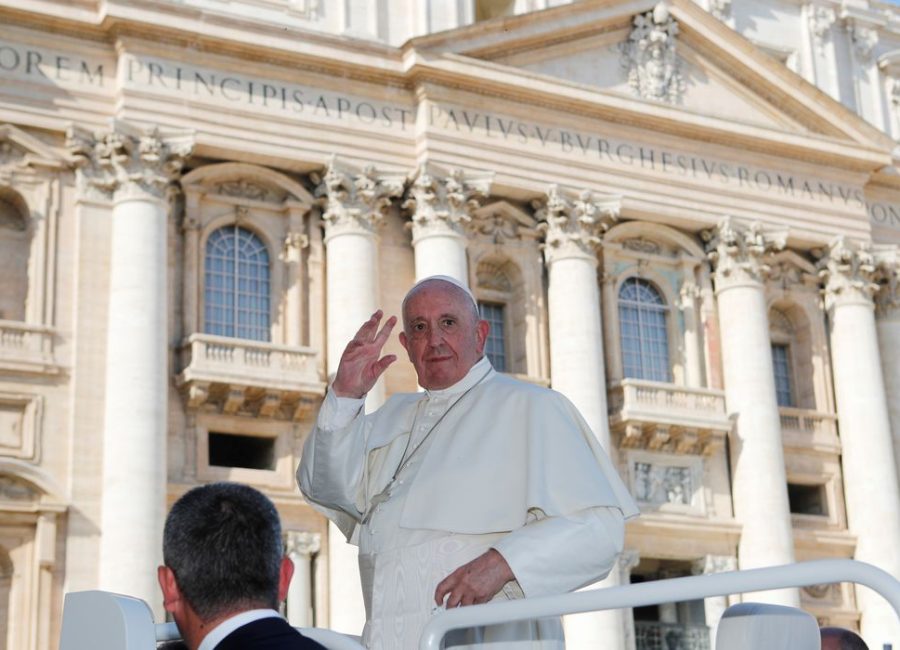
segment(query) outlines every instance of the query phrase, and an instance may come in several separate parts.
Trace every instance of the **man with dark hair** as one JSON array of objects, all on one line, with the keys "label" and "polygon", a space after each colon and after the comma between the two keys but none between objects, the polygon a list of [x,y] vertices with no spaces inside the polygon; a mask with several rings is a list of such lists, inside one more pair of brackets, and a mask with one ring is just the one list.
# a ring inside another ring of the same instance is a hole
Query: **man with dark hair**
[{"label": "man with dark hair", "polygon": [[847,629],[836,627],[825,627],[820,629],[821,639],[821,646],[822,650],[868,650],[868,647],[864,640],[855,633]]},{"label": "man with dark hair", "polygon": [[294,569],[292,562],[284,556],[279,516],[271,501],[255,489],[239,484],[223,482],[197,487],[184,494],[173,506],[165,523],[163,545],[164,565],[159,567],[158,574],[166,611],[171,612],[189,650],[250,650],[322,650],[322,646],[303,636],[288,624],[276,610],[286,594]]}]

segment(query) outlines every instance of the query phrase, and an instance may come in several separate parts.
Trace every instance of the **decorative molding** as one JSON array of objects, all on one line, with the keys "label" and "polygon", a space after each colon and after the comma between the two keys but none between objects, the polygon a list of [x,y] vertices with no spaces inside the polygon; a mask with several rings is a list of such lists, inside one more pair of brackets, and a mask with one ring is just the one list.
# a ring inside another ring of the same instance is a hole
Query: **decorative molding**
[{"label": "decorative molding", "polygon": [[18,165],[24,161],[27,152],[22,148],[9,141],[2,141],[0,144],[0,166],[14,166]]},{"label": "decorative molding", "polygon": [[423,237],[435,234],[453,234],[464,237],[466,226],[472,219],[474,211],[489,194],[493,174],[466,174],[462,169],[452,169],[444,175],[433,173],[428,166],[422,165],[418,170],[415,178],[407,190],[406,199],[402,205],[403,209],[411,211],[412,217],[413,243]]},{"label": "decorative molding", "polygon": [[836,14],[833,8],[814,4],[809,4],[807,7],[809,28],[815,46],[820,52],[824,49],[824,45],[830,37],[830,32],[832,27],[836,21]]},{"label": "decorative molding", "polygon": [[680,69],[680,61],[676,53],[676,38],[678,34],[678,26],[665,4],[661,2],[650,11],[636,16],[633,20],[633,28],[622,48],[621,64],[627,72],[628,82],[635,94],[641,98],[666,102],[672,104],[680,103],[684,89],[685,82]]},{"label": "decorative molding", "polygon": [[696,301],[701,297],[701,289],[695,282],[689,281],[685,281],[680,287],[677,305],[678,309],[682,311],[696,307]]},{"label": "decorative molding", "polygon": [[596,198],[587,190],[582,191],[575,200],[568,196],[555,184],[549,187],[544,199],[533,203],[539,223],[538,229],[545,234],[543,248],[547,263],[573,256],[590,258],[596,262],[595,248],[600,245],[602,236],[618,218],[620,211],[621,197],[614,195]]},{"label": "decorative molding", "polygon": [[28,460],[37,460],[40,444],[43,416],[43,398],[38,395],[0,392],[0,455]]},{"label": "decorative molding", "polygon": [[900,306],[900,246],[891,246],[881,252],[876,279],[878,286],[875,296],[876,313],[880,317],[898,314]]},{"label": "decorative molding", "polygon": [[321,536],[319,533],[303,531],[297,531],[289,530],[284,533],[285,554],[289,556],[292,555],[298,555],[302,557],[308,557],[318,552],[321,547]]},{"label": "decorative molding", "polygon": [[213,185],[211,189],[213,194],[256,201],[280,204],[284,201],[286,194],[283,190],[265,185],[246,179],[233,179],[220,182]]},{"label": "decorative molding", "polygon": [[878,288],[877,279],[878,265],[870,244],[864,243],[853,245],[842,236],[838,236],[829,245],[826,251],[818,251],[822,256],[817,265],[819,276],[824,283],[825,307],[829,309],[847,304],[861,303],[870,304]]},{"label": "decorative molding", "polygon": [[501,245],[508,241],[513,241],[520,238],[520,225],[517,219],[498,211],[482,215],[475,215],[471,224],[471,231],[475,234],[484,236],[490,239],[494,244]]},{"label": "decorative molding", "polygon": [[142,131],[121,123],[116,123],[112,130],[95,133],[91,133],[74,126],[67,129],[66,146],[74,158],[77,169],[79,186],[84,194],[95,198],[120,200],[133,197],[164,198],[169,184],[179,176],[184,161],[191,153],[193,146],[193,137],[184,133],[164,138],[157,129]]},{"label": "decorative molding", "polygon": [[727,215],[720,222],[716,228],[702,232],[701,237],[706,243],[708,257],[715,268],[716,291],[720,291],[734,285],[750,283],[761,283],[768,275],[771,269],[767,263],[772,253],[783,249],[786,245],[787,231],[766,231],[758,221],[746,226],[739,226]]},{"label": "decorative molding", "polygon": [[313,175],[313,179],[317,184],[315,196],[321,198],[324,209],[322,218],[325,223],[326,237],[325,241],[334,236],[347,233],[373,233],[382,220],[392,198],[401,196],[403,189],[403,179],[397,175],[387,176],[378,174],[373,166],[367,166],[360,172],[342,164],[333,156],[327,166],[324,176]]},{"label": "decorative molding", "polygon": [[641,236],[639,237],[626,239],[621,242],[622,248],[629,250],[645,254],[661,255],[663,251],[659,243]]},{"label": "decorative molding", "polygon": [[478,263],[476,270],[477,288],[502,293],[510,294],[514,289],[509,277],[504,269],[505,264],[488,261],[482,261]]}]

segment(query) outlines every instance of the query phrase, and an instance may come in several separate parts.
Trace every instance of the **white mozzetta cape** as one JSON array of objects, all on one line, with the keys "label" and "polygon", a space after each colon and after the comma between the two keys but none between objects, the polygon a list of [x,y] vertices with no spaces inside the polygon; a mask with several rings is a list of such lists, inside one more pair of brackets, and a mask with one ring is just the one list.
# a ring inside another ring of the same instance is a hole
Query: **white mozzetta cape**
[{"label": "white mozzetta cape", "polygon": [[[625,518],[638,515],[638,509],[601,446],[574,406],[558,392],[523,383],[490,370],[486,378],[438,423],[404,505],[399,523],[405,528],[475,535],[513,531],[525,525],[529,510],[538,508],[546,517],[567,516],[592,507],[617,507]],[[351,425],[333,433],[315,428],[306,444],[297,479],[305,496],[339,526],[350,542],[372,498],[387,485],[400,462],[422,393],[394,395],[373,414],[358,416]]]}]

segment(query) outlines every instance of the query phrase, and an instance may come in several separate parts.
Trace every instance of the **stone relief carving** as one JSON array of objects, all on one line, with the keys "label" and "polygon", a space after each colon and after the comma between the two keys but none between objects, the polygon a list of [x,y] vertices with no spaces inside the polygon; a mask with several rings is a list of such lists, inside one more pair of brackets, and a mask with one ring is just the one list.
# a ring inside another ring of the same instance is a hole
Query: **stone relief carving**
[{"label": "stone relief carving", "polygon": [[854,245],[848,242],[842,235],[833,240],[826,251],[818,251],[822,256],[817,265],[819,276],[825,283],[824,291],[826,308],[830,308],[847,302],[871,300],[878,288],[877,279],[877,265],[876,258],[869,243]]},{"label": "stone relief carving", "polygon": [[653,10],[636,16],[633,21],[633,28],[622,48],[622,65],[627,72],[628,82],[635,94],[642,98],[676,104],[680,102],[684,88],[684,79],[680,69],[680,62],[675,51],[678,26],[665,4],[659,3]]},{"label": "stone relief carving", "polygon": [[518,221],[514,218],[499,212],[495,212],[486,215],[475,217],[471,224],[471,231],[476,234],[485,236],[498,245],[508,241],[518,240],[520,227]]},{"label": "stone relief carving", "polygon": [[733,556],[713,555],[708,555],[693,561],[691,569],[692,575],[699,575],[719,573],[737,570],[737,558]]},{"label": "stone relief carving", "polygon": [[835,12],[832,8],[813,4],[808,5],[808,20],[810,30],[815,46],[821,51],[829,37],[830,31],[836,20],[836,16]]},{"label": "stone relief carving", "polygon": [[423,164],[409,188],[402,207],[412,213],[412,226],[414,239],[433,231],[450,231],[463,234],[467,225],[472,219],[472,213],[489,193],[492,177],[487,175],[467,175],[462,169],[452,169],[445,175],[435,175]]},{"label": "stone relief carving", "polygon": [[595,198],[589,190],[583,190],[574,200],[566,196],[557,185],[551,185],[544,200],[533,202],[539,224],[538,229],[544,233],[544,250],[548,260],[574,255],[585,255],[594,256],[594,248],[601,243],[601,237],[618,218],[620,209],[621,197],[615,196]]},{"label": "stone relief carving", "polygon": [[715,267],[716,282],[720,287],[726,284],[749,281],[762,282],[772,270],[768,263],[771,253],[782,249],[786,246],[787,231],[766,231],[760,223],[755,222],[747,226],[738,225],[727,215],[720,222],[716,228],[702,232],[701,237],[706,243],[708,257]]},{"label": "stone relief carving", "polygon": [[621,242],[623,248],[634,251],[649,254],[659,255],[663,252],[662,248],[658,243],[643,237],[629,238]]},{"label": "stone relief carving", "polygon": [[879,266],[876,276],[878,287],[875,297],[877,312],[879,316],[885,316],[900,307],[900,248],[892,247],[883,254],[883,259]]},{"label": "stone relief carving", "polygon": [[39,495],[33,488],[21,481],[13,477],[4,475],[0,477],[0,500],[15,501],[38,501]]},{"label": "stone relief carving", "polygon": [[8,141],[0,142],[0,166],[14,165],[18,164],[24,160],[26,153],[23,149]]},{"label": "stone relief carving", "polygon": [[169,184],[179,174],[184,161],[190,155],[193,145],[193,138],[184,134],[164,138],[157,129],[141,131],[120,123],[112,130],[94,134],[77,127],[70,127],[67,132],[66,145],[75,160],[80,188],[85,193],[106,199],[145,195],[162,198]]},{"label": "stone relief carving", "polygon": [[693,492],[693,484],[691,468],[684,466],[656,466],[648,462],[635,461],[634,466],[634,479],[633,492],[638,501],[654,504],[662,504],[666,503],[682,505],[690,505]]},{"label": "stone relief carving", "polygon": [[327,166],[324,176],[313,175],[313,179],[317,184],[315,195],[321,198],[324,208],[322,218],[326,226],[326,237],[345,231],[372,232],[380,224],[393,197],[399,197],[403,191],[403,179],[398,176],[383,176],[378,174],[373,166],[367,166],[359,172],[342,164],[333,156]]},{"label": "stone relief carving", "polygon": [[285,197],[285,192],[255,182],[247,179],[233,179],[235,180],[224,181],[217,184],[213,187],[213,192],[220,195],[251,200],[275,203],[282,203]]},{"label": "stone relief carving", "polygon": [[826,601],[838,603],[843,601],[840,584],[820,584],[807,586],[802,588],[803,593],[810,598],[819,601]]},{"label": "stone relief carving", "polygon": [[477,286],[482,289],[486,289],[500,292],[509,293],[513,291],[512,284],[501,263],[481,261],[476,268]]}]

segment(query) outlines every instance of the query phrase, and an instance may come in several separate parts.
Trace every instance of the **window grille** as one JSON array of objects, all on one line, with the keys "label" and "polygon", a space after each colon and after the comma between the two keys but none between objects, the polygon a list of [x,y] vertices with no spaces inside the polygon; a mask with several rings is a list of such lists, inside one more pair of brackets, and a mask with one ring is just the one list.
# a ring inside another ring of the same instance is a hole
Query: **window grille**
[{"label": "window grille", "polygon": [[637,278],[628,278],[620,288],[618,306],[619,310],[620,340],[623,359],[624,377],[664,382],[671,382],[667,324],[667,307],[661,294],[650,282]]},{"label": "window grille", "polygon": [[270,272],[268,252],[261,239],[247,229],[234,225],[216,229],[207,240],[205,262],[204,322],[206,333],[230,337],[262,341],[270,341]]},{"label": "window grille", "polygon": [[789,346],[786,344],[772,344],[771,349],[775,380],[777,404],[783,407],[793,407],[794,405],[790,364],[789,355]]}]

